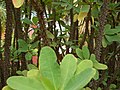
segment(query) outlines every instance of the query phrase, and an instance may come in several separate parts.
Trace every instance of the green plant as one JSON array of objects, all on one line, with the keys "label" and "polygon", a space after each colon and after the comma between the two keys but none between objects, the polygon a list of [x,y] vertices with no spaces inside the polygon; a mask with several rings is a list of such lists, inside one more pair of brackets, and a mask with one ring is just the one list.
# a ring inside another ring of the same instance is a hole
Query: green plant
[{"label": "green plant", "polygon": [[63,59],[60,65],[56,62],[57,58],[55,53],[52,48],[51,48],[47,46],[41,49],[39,60],[39,69],[32,69],[27,72],[27,76],[13,76],[8,78],[7,82],[8,86],[6,86],[1,90],[76,90],[81,89],[89,83],[90,81],[94,76],[96,72],[96,69],[93,68],[93,62],[89,60],[84,60],[77,64],[77,59],[71,54],[66,55]]},{"label": "green plant", "polygon": [[18,42],[18,50],[14,49],[16,48],[11,47],[11,51],[12,53],[11,54],[13,55],[10,55],[14,58],[11,60],[19,61],[17,59],[20,54],[24,52],[25,54],[25,59],[27,60],[31,60],[32,58],[32,56],[36,54],[37,50],[36,48],[38,47],[38,42],[32,43],[33,44],[28,43],[21,39],[19,39]]},{"label": "green plant", "polygon": [[[106,70],[108,68],[107,65],[100,63],[97,61],[95,55],[93,54],[90,55],[90,54],[89,50],[87,46],[83,46],[82,49],[77,48],[76,51],[76,53],[78,57],[79,62],[83,61],[82,62],[88,62],[88,66],[87,63],[84,64],[86,65],[82,64],[82,65],[83,65],[84,68],[92,67],[96,69],[96,73],[94,77],[95,80],[99,79],[99,74],[98,70]],[[78,66],[81,65],[81,63],[79,64],[78,65]],[[87,59],[87,60],[86,61],[86,59]]]},{"label": "green plant", "polygon": [[108,23],[105,27],[104,36],[102,43],[103,47],[107,47],[107,45],[109,45],[113,43],[114,41],[120,43],[120,38],[119,40],[120,36],[120,26],[116,26],[115,28],[111,29],[111,25],[109,24]]}]

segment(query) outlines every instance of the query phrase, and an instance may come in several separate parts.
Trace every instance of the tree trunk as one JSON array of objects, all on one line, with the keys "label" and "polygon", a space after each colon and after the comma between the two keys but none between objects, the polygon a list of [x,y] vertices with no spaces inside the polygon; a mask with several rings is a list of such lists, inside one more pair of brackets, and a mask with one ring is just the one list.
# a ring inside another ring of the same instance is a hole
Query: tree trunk
[{"label": "tree trunk", "polygon": [[3,70],[3,83],[2,81],[3,86],[6,85],[6,81],[7,79],[10,75],[10,61],[9,63],[10,59],[10,50],[12,35],[12,0],[5,0],[6,6],[6,10],[7,18],[6,23],[5,38],[4,53],[4,59],[2,68]]}]

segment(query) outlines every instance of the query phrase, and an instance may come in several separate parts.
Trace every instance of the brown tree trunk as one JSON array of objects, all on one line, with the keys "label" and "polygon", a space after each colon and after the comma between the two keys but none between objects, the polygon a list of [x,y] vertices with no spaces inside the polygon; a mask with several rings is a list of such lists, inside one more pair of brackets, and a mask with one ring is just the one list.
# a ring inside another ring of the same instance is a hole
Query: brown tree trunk
[{"label": "brown tree trunk", "polygon": [[[17,40],[19,39],[23,39],[24,41],[24,35],[22,30],[21,19],[20,21],[21,17],[21,13],[20,8],[16,8],[18,9],[15,9],[15,29],[17,33],[16,32],[17,36],[16,34],[17,39],[16,37],[16,43],[18,43]],[[21,70],[23,70],[27,69],[27,66],[25,58],[25,53],[22,53],[21,56]],[[18,46],[17,47],[18,49]],[[19,66],[19,63],[18,64]]]},{"label": "brown tree trunk", "polygon": [[[1,81],[3,76],[2,73],[2,52],[0,51],[0,79]],[[0,20],[0,49],[2,48],[1,45],[1,40],[2,32],[1,19]],[[2,82],[1,84],[2,81],[0,83],[0,90],[2,89]]]},{"label": "brown tree trunk", "polygon": [[95,51],[96,59],[99,60],[100,60],[101,55],[102,41],[104,31],[104,27],[106,22],[106,19],[108,11],[108,0],[104,0],[103,4],[100,11],[99,22],[100,23],[99,26],[99,31],[97,33],[95,45]]},{"label": "brown tree trunk", "polygon": [[3,70],[3,83],[2,81],[3,86],[6,85],[6,81],[7,79],[10,75],[10,50],[12,35],[12,0],[5,0],[6,6],[6,10],[7,18],[6,23],[5,38],[4,53],[4,59],[2,68]]},{"label": "brown tree trunk", "polygon": [[[2,29],[1,18],[0,20],[0,49],[2,49],[2,41],[1,43],[2,35]],[[2,60],[2,52],[0,50],[0,60]]]}]

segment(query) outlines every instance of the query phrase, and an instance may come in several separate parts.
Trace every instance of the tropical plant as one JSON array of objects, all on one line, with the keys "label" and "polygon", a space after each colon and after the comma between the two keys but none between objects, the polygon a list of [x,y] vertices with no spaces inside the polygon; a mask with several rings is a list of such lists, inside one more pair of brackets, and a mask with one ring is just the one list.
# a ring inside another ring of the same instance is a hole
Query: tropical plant
[{"label": "tropical plant", "polygon": [[[5,86],[2,90],[37,90],[76,90],[81,89],[89,83],[90,81],[94,76],[96,72],[96,71],[93,67],[93,62],[89,60],[85,60],[81,61],[77,66],[77,59],[71,54],[66,55],[63,59],[59,67],[58,63],[56,62],[57,58],[56,55],[52,48],[46,46],[41,49],[39,60],[39,69],[31,69],[31,70],[27,72],[27,77],[23,76],[13,76],[9,78],[8,78],[7,82],[8,86]],[[88,66],[89,64],[89,68]]]}]

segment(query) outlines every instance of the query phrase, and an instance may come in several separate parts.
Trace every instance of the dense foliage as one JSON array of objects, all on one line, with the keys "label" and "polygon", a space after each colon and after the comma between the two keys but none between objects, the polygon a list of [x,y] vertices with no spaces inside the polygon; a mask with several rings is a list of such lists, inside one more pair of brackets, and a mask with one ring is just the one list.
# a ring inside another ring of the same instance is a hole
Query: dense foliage
[{"label": "dense foliage", "polygon": [[0,89],[7,90],[41,90],[95,90],[115,90],[120,89],[120,0],[0,0]]}]

